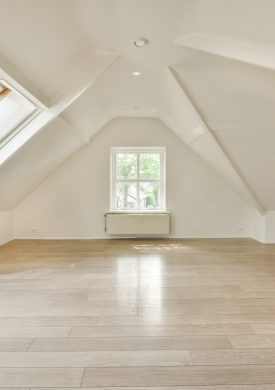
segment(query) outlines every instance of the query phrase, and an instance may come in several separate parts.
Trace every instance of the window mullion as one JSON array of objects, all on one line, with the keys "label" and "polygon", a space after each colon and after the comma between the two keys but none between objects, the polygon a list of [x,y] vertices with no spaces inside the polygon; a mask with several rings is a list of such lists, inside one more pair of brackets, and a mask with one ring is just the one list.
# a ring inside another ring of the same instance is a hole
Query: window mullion
[{"label": "window mullion", "polygon": [[140,156],[138,152],[137,157],[137,208],[140,209],[140,186],[139,182],[140,176]]},{"label": "window mullion", "polygon": [[112,207],[117,208],[118,203],[117,196],[118,183],[117,172],[117,153],[114,153],[113,156],[112,173],[112,181],[113,179],[112,188],[113,194]]}]

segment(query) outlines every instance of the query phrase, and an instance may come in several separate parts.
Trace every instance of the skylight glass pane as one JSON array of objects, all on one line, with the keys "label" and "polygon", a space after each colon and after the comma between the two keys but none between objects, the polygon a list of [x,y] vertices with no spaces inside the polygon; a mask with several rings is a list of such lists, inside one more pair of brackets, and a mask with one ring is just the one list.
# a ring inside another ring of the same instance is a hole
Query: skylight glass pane
[{"label": "skylight glass pane", "polygon": [[14,130],[30,116],[37,108],[26,98],[16,91],[12,90],[0,100],[0,142],[8,135]]}]

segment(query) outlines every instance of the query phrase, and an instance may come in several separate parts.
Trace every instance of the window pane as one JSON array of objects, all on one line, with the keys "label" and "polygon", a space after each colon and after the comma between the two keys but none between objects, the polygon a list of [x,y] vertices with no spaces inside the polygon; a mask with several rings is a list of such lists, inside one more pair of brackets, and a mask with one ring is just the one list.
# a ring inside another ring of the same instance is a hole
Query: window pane
[{"label": "window pane", "polygon": [[136,183],[126,182],[121,182],[117,184],[117,197],[116,195],[117,206],[116,204],[117,209],[136,209],[137,207],[137,185]]},{"label": "window pane", "polygon": [[140,203],[139,207],[142,209],[156,209],[160,207],[160,184],[161,183],[157,182],[149,183],[140,183],[139,190],[139,199]]},{"label": "window pane", "polygon": [[15,91],[11,91],[10,93],[6,95],[3,99],[0,100],[0,141],[6,136],[28,117],[31,114],[36,110],[35,106],[30,102],[26,98]]},{"label": "window pane", "polygon": [[145,154],[143,153],[139,155],[140,157],[140,165],[139,163],[140,169],[140,177],[141,179],[145,179],[158,180],[160,177],[160,154],[158,153],[151,153]]},{"label": "window pane", "polygon": [[126,180],[129,179],[136,179],[137,177],[137,154],[129,153],[119,153],[115,156],[117,156],[116,166],[117,178]]}]

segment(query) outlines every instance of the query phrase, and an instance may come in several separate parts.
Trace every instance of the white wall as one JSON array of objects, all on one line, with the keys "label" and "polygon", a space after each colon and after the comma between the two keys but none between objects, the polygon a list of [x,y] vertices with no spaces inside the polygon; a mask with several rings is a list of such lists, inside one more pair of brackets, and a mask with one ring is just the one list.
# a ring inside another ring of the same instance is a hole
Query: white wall
[{"label": "white wall", "polygon": [[252,222],[251,237],[256,240],[262,243],[265,243],[266,229],[266,220],[264,215],[260,215],[260,214],[257,210],[253,210],[251,215],[252,217]]},{"label": "white wall", "polygon": [[1,245],[13,239],[14,238],[13,225],[13,211],[11,210],[6,210],[8,211],[4,211],[0,212],[0,245]]},{"label": "white wall", "polygon": [[252,222],[252,238],[253,238],[262,243],[270,244],[271,243],[275,243],[275,211],[267,211],[265,215],[264,216],[260,216],[255,210],[252,215],[253,215]]},{"label": "white wall", "polygon": [[271,244],[271,243],[275,243],[275,211],[267,211],[265,215],[263,216],[259,215],[259,213],[255,211],[253,211],[252,216],[252,238],[262,243]]},{"label": "white wall", "polygon": [[82,148],[62,165],[50,176],[15,209],[15,237],[20,238],[105,238],[103,213],[109,208],[109,155],[111,146],[167,146],[168,209],[172,210],[172,237],[231,237],[250,236],[251,210],[211,169],[182,144],[180,140],[161,122],[155,119],[143,119],[125,118],[116,119],[111,122],[93,138],[90,144]]},{"label": "white wall", "polygon": [[268,243],[275,243],[275,211],[268,211],[266,214],[266,238],[265,242]]}]

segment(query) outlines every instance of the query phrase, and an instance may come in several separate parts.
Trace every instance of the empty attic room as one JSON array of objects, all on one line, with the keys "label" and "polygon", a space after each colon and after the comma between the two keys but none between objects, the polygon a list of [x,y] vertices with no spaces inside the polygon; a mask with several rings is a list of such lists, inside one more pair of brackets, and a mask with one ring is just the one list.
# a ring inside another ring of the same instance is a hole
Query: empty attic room
[{"label": "empty attic room", "polygon": [[1,390],[275,390],[275,23],[275,0],[0,0],[0,383]]}]

